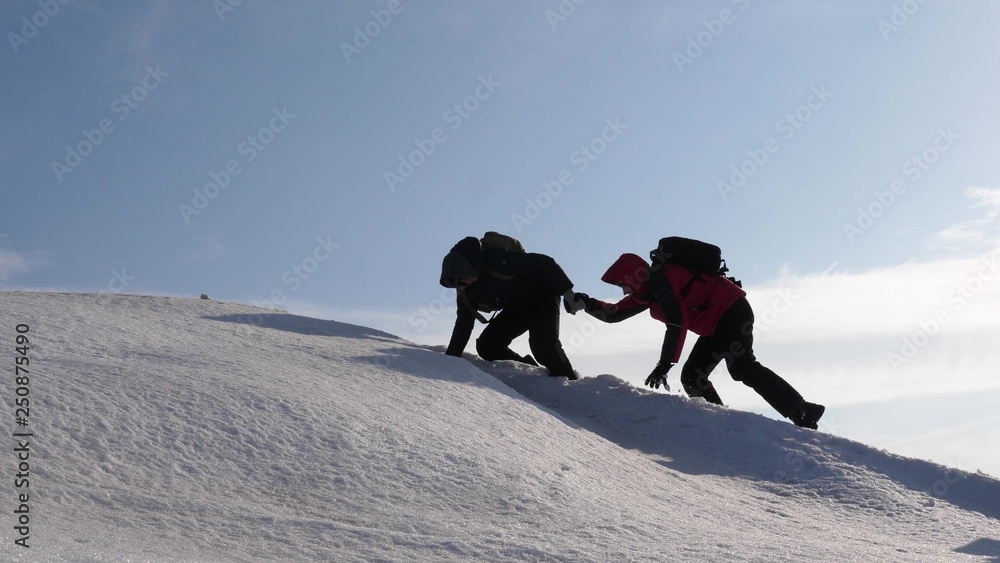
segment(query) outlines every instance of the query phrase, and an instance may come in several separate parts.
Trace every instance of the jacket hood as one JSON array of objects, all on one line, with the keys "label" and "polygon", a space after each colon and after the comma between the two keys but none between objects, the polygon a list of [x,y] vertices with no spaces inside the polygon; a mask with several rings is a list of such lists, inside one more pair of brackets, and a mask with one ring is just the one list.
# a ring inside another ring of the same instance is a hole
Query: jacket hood
[{"label": "jacket hood", "polygon": [[449,288],[456,288],[458,280],[470,277],[479,277],[481,274],[475,269],[470,261],[458,251],[452,251],[447,254],[443,261],[440,282],[442,286]]},{"label": "jacket hood", "polygon": [[457,281],[463,278],[470,277],[484,278],[488,273],[480,240],[471,236],[463,239],[453,246],[448,255],[444,258],[440,282],[445,287],[452,288],[457,287]]},{"label": "jacket hood", "polygon": [[630,288],[636,295],[645,295],[646,291],[646,284],[650,275],[650,266],[648,262],[639,256],[631,253],[624,253],[617,259],[601,278],[606,283]]}]

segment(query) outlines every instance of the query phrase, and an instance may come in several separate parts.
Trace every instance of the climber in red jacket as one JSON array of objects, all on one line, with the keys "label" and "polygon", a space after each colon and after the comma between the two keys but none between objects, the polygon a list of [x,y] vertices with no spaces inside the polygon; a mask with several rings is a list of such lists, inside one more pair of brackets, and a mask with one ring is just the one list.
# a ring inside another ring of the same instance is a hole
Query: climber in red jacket
[{"label": "climber in red jacket", "polygon": [[754,316],[744,290],[724,276],[699,276],[687,268],[672,264],[657,264],[653,267],[637,254],[623,254],[604,274],[601,281],[622,287],[626,295],[619,303],[610,304],[594,299],[583,293],[573,294],[576,300],[582,302],[587,313],[602,321],[612,323],[619,322],[648,309],[652,317],[666,324],[666,332],[659,361],[644,383],[651,387],[666,386],[666,374],[679,360],[687,331],[695,332],[699,337],[682,369],[681,384],[690,397],[702,397],[708,402],[721,405],[722,401],[708,377],[717,365],[724,360],[733,379],[752,388],[779,413],[799,426],[816,429],[826,407],[808,402],[785,380],[756,360],[752,349]]}]

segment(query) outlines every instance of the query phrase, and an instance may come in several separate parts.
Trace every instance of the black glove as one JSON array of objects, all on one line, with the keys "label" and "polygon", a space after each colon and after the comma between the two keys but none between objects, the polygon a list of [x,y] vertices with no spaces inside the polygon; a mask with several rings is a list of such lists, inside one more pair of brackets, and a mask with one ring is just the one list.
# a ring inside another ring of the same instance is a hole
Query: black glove
[{"label": "black glove", "polygon": [[574,299],[584,304],[584,310],[587,311],[591,310],[594,306],[595,299],[591,298],[588,294],[580,292],[574,293]]},{"label": "black glove", "polygon": [[645,379],[645,385],[658,390],[661,385],[669,392],[670,388],[666,376],[673,364],[668,363],[661,363],[663,362],[657,364],[649,376]]},{"label": "black glove", "polygon": [[579,299],[579,296],[585,296],[585,294],[577,293],[573,293],[571,289],[563,293],[563,301],[565,309],[568,313],[575,315],[580,310],[585,308],[585,302]]}]

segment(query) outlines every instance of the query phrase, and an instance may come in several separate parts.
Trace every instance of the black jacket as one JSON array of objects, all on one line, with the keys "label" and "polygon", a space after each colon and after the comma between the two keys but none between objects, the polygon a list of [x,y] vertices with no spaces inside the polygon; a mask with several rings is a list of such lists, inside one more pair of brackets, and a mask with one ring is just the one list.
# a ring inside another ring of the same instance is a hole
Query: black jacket
[{"label": "black jacket", "polygon": [[[474,268],[479,277],[478,281],[462,290],[477,309],[485,311],[498,311],[502,309],[522,309],[528,312],[541,299],[560,296],[574,285],[558,264],[550,257],[544,254],[515,252],[502,249],[490,249],[483,251],[479,239],[467,236],[453,247],[450,254],[457,253]],[[459,357],[465,349],[475,324],[475,315],[458,298],[457,317],[447,354]],[[447,287],[454,287],[454,281],[448,277],[450,272],[442,272],[441,284]]]}]

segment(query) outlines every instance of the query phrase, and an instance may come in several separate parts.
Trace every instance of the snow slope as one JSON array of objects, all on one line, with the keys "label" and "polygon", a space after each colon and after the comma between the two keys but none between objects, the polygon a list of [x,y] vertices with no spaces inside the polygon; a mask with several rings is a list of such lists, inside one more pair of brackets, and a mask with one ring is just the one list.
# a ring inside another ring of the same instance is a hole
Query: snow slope
[{"label": "snow slope", "polygon": [[[882,452],[858,443],[750,414],[634,387],[613,376],[584,373],[581,381],[568,382],[519,365],[455,358],[368,328],[227,303],[184,298],[13,292],[0,295],[0,363],[4,372],[5,486],[0,489],[0,559],[32,561],[308,561],[802,561],[1000,561],[1000,481]],[[13,433],[30,431],[30,549],[15,545],[18,461]],[[28,325],[31,411],[27,428],[14,426],[15,337],[18,324]]]}]

